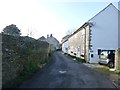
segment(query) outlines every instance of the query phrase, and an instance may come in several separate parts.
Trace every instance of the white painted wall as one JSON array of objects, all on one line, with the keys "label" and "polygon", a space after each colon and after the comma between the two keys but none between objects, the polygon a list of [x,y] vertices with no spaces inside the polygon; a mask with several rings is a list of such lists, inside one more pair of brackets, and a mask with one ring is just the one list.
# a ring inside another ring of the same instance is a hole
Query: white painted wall
[{"label": "white painted wall", "polygon": [[[118,48],[120,48],[120,11],[118,11],[119,15],[118,13]],[[120,5],[120,2],[119,3]],[[120,8],[119,7],[119,9],[120,9]]]},{"label": "white painted wall", "polygon": [[90,63],[97,63],[98,61],[98,49],[109,49],[109,50],[111,49],[116,50],[114,49],[118,48],[118,10],[112,5],[111,5],[105,9],[90,20],[88,21],[90,22],[94,22],[95,25],[92,28],[91,26],[92,34],[91,42],[93,46],[93,50],[94,58],[90,58]]},{"label": "white painted wall", "polygon": [[62,44],[62,50],[64,53],[68,53],[68,40],[66,41]]}]

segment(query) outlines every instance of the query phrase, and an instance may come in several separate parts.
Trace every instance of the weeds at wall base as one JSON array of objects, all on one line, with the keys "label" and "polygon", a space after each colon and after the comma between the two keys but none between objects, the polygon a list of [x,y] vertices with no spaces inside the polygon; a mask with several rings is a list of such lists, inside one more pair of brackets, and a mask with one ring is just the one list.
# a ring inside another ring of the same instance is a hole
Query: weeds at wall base
[{"label": "weeds at wall base", "polygon": [[85,60],[75,56],[69,55],[71,54],[64,53],[64,55],[66,55],[72,58],[74,58],[78,61],[82,63],[86,63],[86,61]]},{"label": "weeds at wall base", "polygon": [[[3,38],[2,43],[2,50],[3,54],[2,59],[2,76],[3,74],[2,81],[2,88],[14,88],[16,87],[25,80],[29,78],[36,72],[45,66],[45,64],[49,62],[52,55],[52,50],[51,48],[47,42],[44,42],[38,41],[32,38],[28,37],[18,37],[7,35],[2,35]],[[51,50],[49,50],[50,48]]]}]

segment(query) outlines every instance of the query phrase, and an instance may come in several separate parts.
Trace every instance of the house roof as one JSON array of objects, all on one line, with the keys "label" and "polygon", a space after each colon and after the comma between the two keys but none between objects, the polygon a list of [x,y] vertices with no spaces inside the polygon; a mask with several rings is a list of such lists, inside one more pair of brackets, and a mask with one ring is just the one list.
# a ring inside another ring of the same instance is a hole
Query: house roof
[{"label": "house roof", "polygon": [[59,42],[55,37],[51,36],[52,37],[47,37],[47,40],[53,40],[53,39],[59,43]]},{"label": "house roof", "polygon": [[71,37],[78,32],[84,27],[90,24],[87,22],[85,22],[85,23],[72,34],[68,37],[70,38]]},{"label": "house roof", "polygon": [[67,35],[63,37],[61,41],[63,43],[67,41],[70,36],[71,35]]},{"label": "house roof", "polygon": [[110,6],[112,6],[117,10],[119,11],[119,9],[118,9],[111,3],[103,9],[98,13],[90,19],[89,18],[88,22],[98,15],[105,10]]},{"label": "house roof", "polygon": [[38,39],[39,40],[45,40],[47,39],[43,36]]},{"label": "house roof", "polygon": [[67,35],[62,38],[63,39],[68,39],[70,35]]},{"label": "house roof", "polygon": [[79,31],[84,27],[87,25],[90,25],[89,21],[95,17],[107,8],[112,5],[114,8],[120,12],[120,10],[119,10],[111,3],[102,10],[93,17],[86,22],[79,28],[72,34],[68,37],[70,38],[71,37]]}]

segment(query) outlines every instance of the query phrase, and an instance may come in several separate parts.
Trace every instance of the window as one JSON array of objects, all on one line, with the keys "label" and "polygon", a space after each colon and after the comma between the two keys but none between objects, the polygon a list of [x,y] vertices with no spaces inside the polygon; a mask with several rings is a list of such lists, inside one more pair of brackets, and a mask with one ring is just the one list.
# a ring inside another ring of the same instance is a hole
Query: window
[{"label": "window", "polygon": [[91,58],[93,58],[93,54],[91,54]]},{"label": "window", "polygon": [[68,48],[65,48],[66,51],[68,51]]},{"label": "window", "polygon": [[90,47],[93,47],[91,44]]},{"label": "window", "polygon": [[102,54],[101,53],[101,49],[98,49],[98,55]]},{"label": "window", "polygon": [[78,47],[78,52],[80,52],[80,47]]}]

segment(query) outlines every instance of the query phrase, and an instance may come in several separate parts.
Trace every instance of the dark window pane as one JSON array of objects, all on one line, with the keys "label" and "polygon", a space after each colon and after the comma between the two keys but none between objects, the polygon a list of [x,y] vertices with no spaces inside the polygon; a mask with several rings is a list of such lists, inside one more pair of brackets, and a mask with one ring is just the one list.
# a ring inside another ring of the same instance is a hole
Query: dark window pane
[{"label": "dark window pane", "polygon": [[101,53],[101,49],[98,49],[98,55],[102,54]]},{"label": "dark window pane", "polygon": [[91,54],[91,58],[93,58],[93,54]]}]

